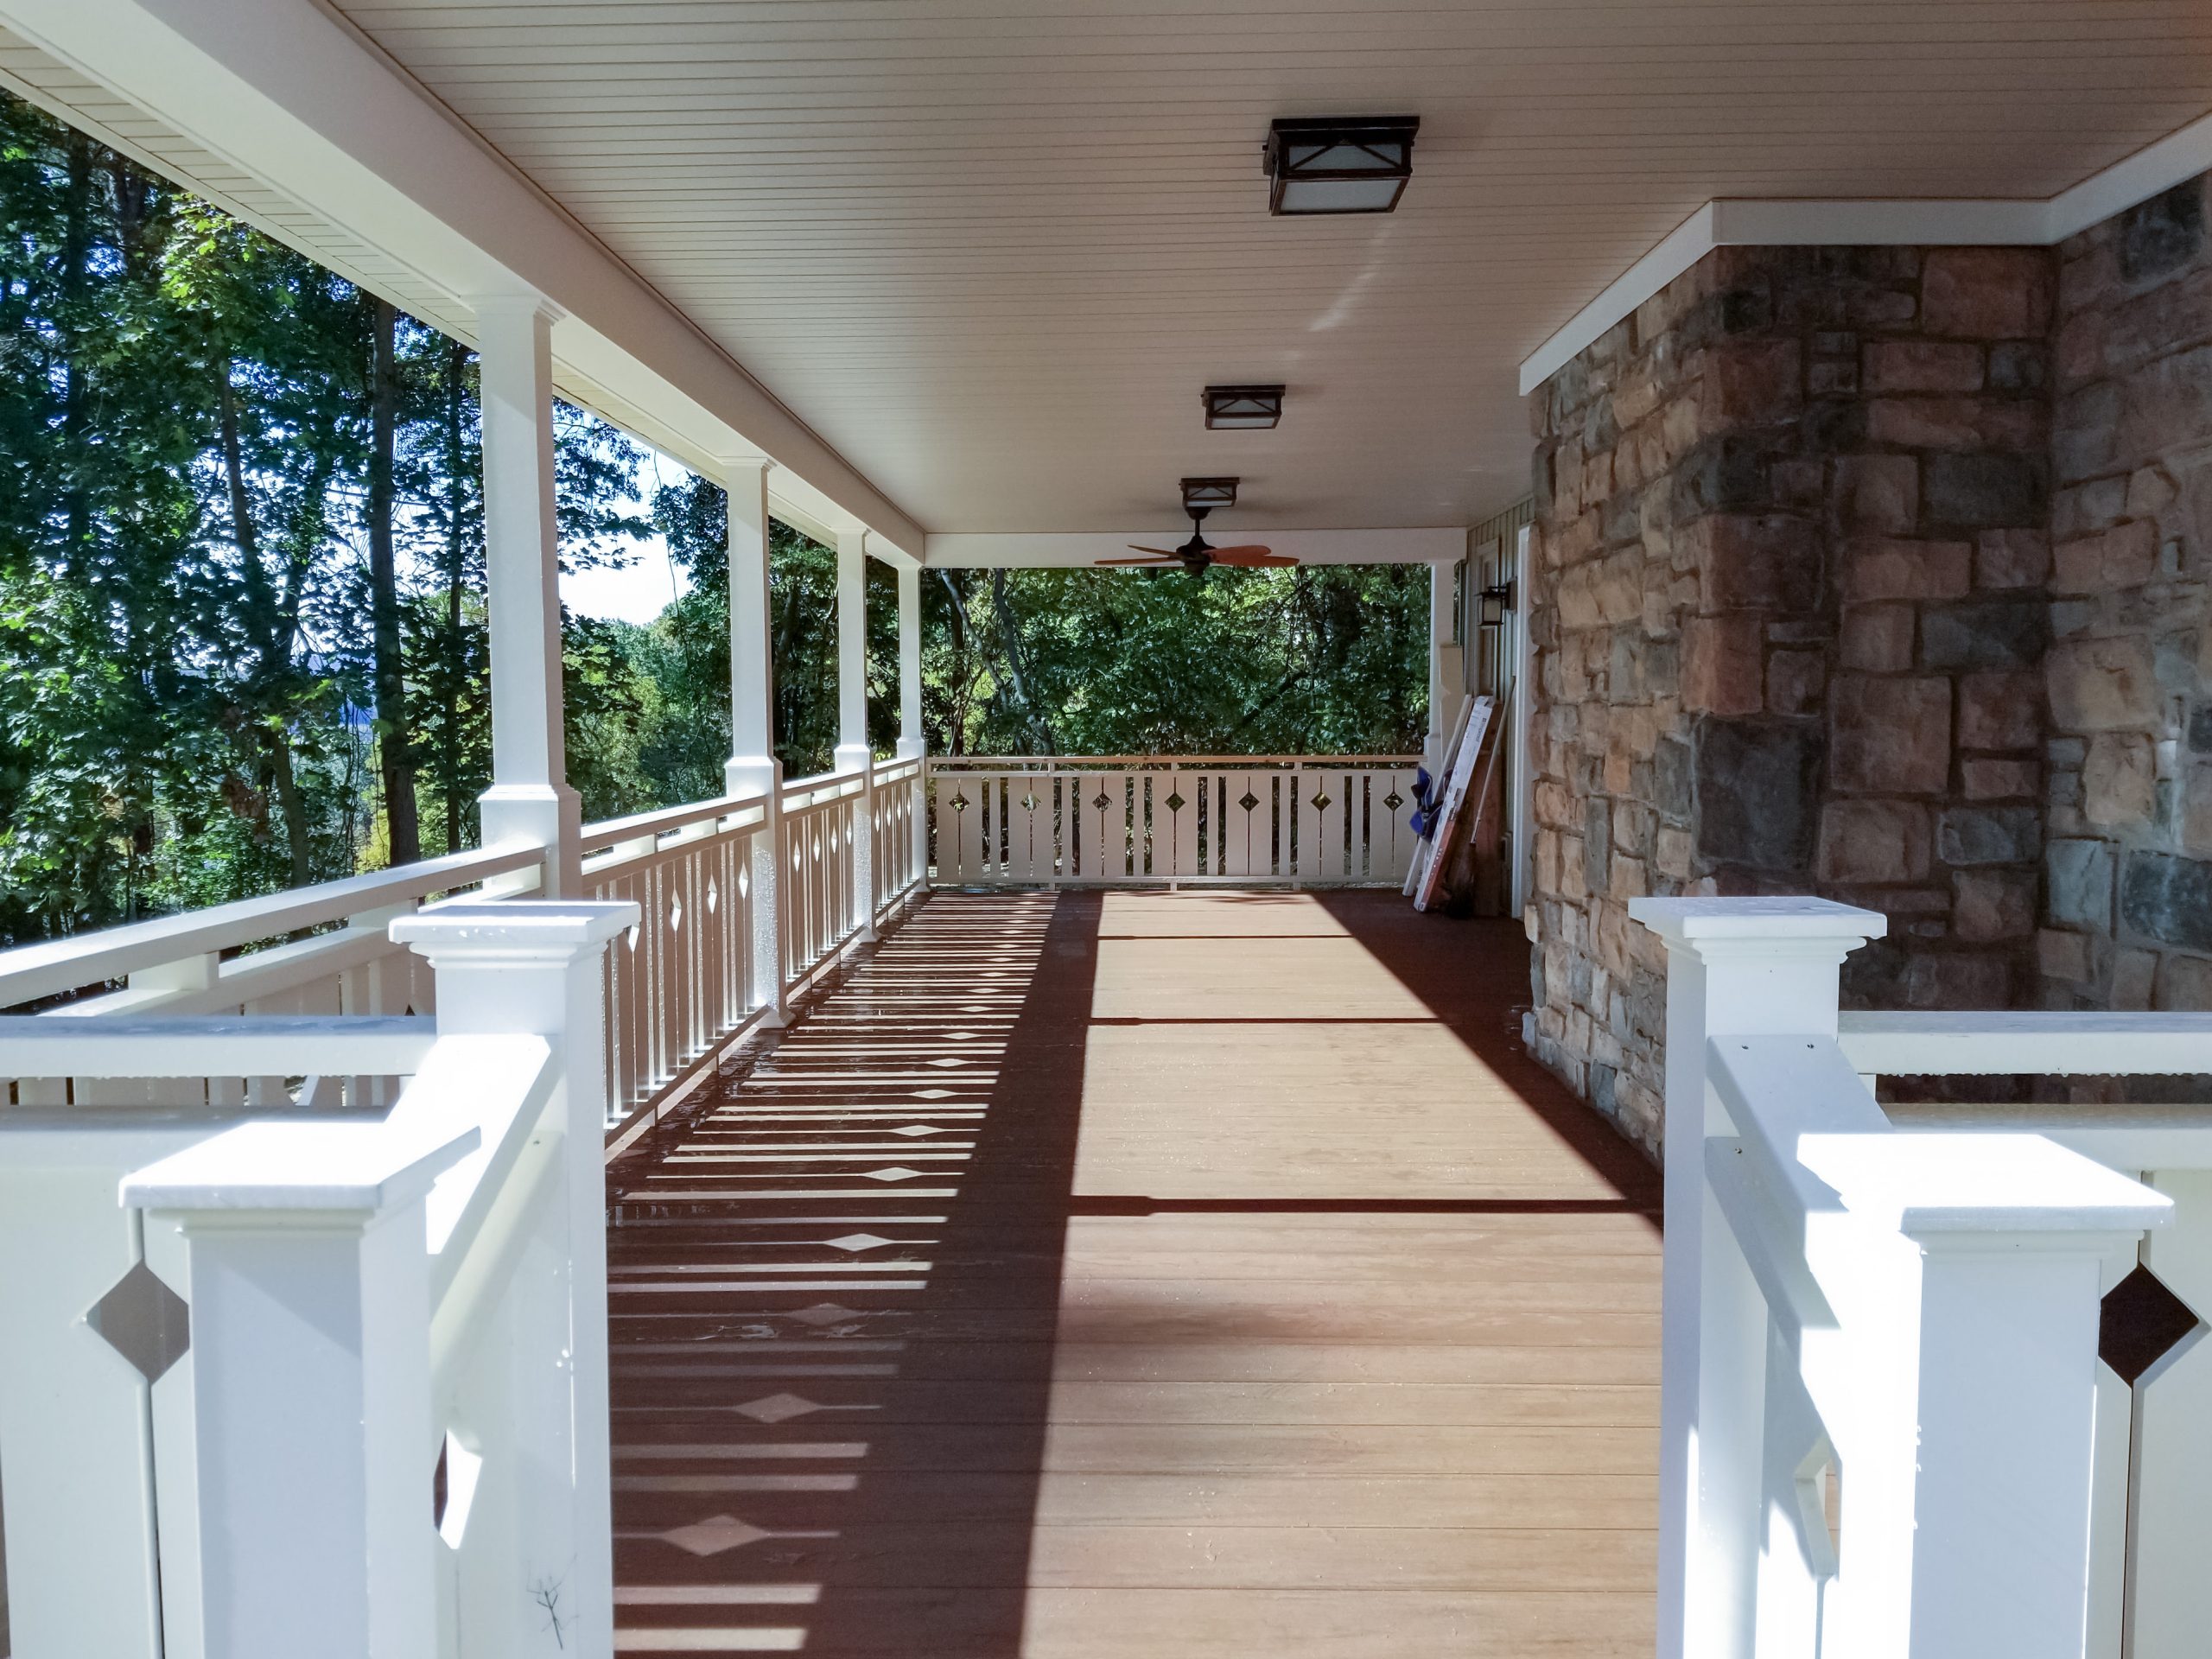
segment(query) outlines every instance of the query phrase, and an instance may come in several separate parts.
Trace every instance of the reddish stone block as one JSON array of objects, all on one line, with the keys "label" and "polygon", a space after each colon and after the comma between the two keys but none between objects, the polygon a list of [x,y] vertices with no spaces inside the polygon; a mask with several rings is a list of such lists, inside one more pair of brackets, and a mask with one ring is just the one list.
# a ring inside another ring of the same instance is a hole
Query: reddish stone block
[{"label": "reddish stone block", "polygon": [[1801,345],[1794,339],[1726,341],[1709,347],[1705,354],[1700,415],[1705,431],[1716,432],[1747,426],[1777,424],[1793,419],[1804,404]]},{"label": "reddish stone block", "polygon": [[2056,289],[2056,265],[2052,254],[2039,249],[1991,247],[1930,249],[1923,263],[1922,280],[1922,325],[1929,334],[1980,340],[2011,340],[2042,337],[2050,327]]},{"label": "reddish stone block", "polygon": [[2090,938],[2086,935],[2045,929],[2037,936],[2038,967],[2044,976],[2080,983],[2093,978],[2093,960]]},{"label": "reddish stone block", "polygon": [[1843,666],[1869,673],[1898,672],[1911,667],[1916,626],[1916,610],[1909,604],[1883,604],[1847,607],[1841,624],[1839,649]]},{"label": "reddish stone block", "polygon": [[1820,569],[1811,525],[1807,520],[1781,516],[1715,515],[1697,520],[1684,538],[1695,556],[1700,582],[1700,610],[1709,613],[1741,609],[1796,610],[1809,607],[1817,594]]},{"label": "reddish stone block", "polygon": [[1865,348],[1862,383],[1868,393],[1928,392],[1949,393],[1977,391],[1983,387],[1986,366],[1983,348],[1974,345],[1926,340],[1895,340],[1871,341]]},{"label": "reddish stone block", "polygon": [[1816,867],[1818,880],[1828,885],[1891,885],[1924,880],[1930,868],[1931,825],[1926,807],[1900,801],[1831,801],[1821,809]]},{"label": "reddish stone block", "polygon": [[2050,570],[2051,556],[2050,539],[2047,532],[2036,530],[1993,530],[1980,532],[1976,538],[1974,569],[1976,584],[1982,588],[2011,588],[2037,586],[2045,581]]},{"label": "reddish stone block", "polygon": [[2060,543],[2054,550],[2053,589],[2062,593],[2083,593],[2139,587],[2156,575],[2158,552],[2158,528],[2154,521],[2140,519],[2117,525],[2095,535]]},{"label": "reddish stone block", "polygon": [[1830,782],[1834,788],[1849,791],[1936,794],[1948,788],[1951,753],[1951,683],[1939,677],[1875,678],[1852,675],[1838,680],[1831,702]]},{"label": "reddish stone block", "polygon": [[2041,745],[2044,733],[2042,689],[2033,671],[1998,671],[1966,675],[1959,683],[1959,743],[1961,749],[1975,751],[2034,749]]},{"label": "reddish stone block", "polygon": [[1854,601],[1910,599],[1952,599],[1964,597],[1970,588],[1971,547],[1967,543],[1878,539],[1857,542],[1846,550],[1846,597]]},{"label": "reddish stone block", "polygon": [[1681,701],[1686,710],[1725,715],[1758,713],[1764,705],[1764,619],[1756,613],[1734,613],[1714,617],[1694,617],[1683,624]]}]

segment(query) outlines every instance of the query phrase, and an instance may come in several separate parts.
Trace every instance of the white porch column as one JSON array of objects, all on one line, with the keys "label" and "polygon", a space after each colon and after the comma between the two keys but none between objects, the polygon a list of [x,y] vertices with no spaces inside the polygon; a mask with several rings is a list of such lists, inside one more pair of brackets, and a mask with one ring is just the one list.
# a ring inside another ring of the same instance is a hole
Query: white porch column
[{"label": "white porch column", "polygon": [[839,741],[834,754],[836,771],[861,772],[864,786],[855,810],[851,853],[852,906],[858,926],[855,938],[867,942],[875,938],[873,855],[874,796],[872,756],[867,722],[867,645],[865,531],[855,530],[836,533]]},{"label": "white porch column", "polygon": [[247,1123],[160,1160],[123,1180],[122,1202],[179,1224],[188,1246],[200,1627],[184,1639],[211,1659],[412,1659],[436,1649],[431,1477],[435,1454],[429,1346],[430,1287],[423,1201],[437,1173],[475,1147],[478,1132],[421,1141],[391,1134],[383,1124]]},{"label": "white porch column", "polygon": [[1783,1033],[1834,1036],[1837,1027],[1840,965],[1850,950],[1887,931],[1882,914],[1814,899],[1631,899],[1630,916],[1665,940],[1668,954],[1665,1082],[1663,1313],[1658,1659],[1753,1659],[1750,1613],[1754,1603],[1762,1487],[1756,1436],[1700,1435],[1700,1422],[1757,1419],[1766,1361],[1766,1313],[1762,1294],[1706,1184],[1706,1139],[1735,1132],[1707,1084],[1707,1044],[1713,1036]]},{"label": "white porch column", "polygon": [[[899,639],[900,734],[897,752],[900,759],[926,760],[926,744],[923,731],[922,677],[921,568],[916,564],[898,569]],[[928,803],[926,766],[913,782],[914,808],[912,815],[913,867],[916,880],[925,888],[928,882]]]},{"label": "white porch column", "polygon": [[782,769],[774,746],[774,676],[771,628],[768,486],[769,462],[760,457],[727,461],[721,480],[727,495],[727,551],[729,586],[733,753],[726,766],[726,787],[732,795],[759,793],[765,798],[766,817],[751,847],[750,896],[753,935],[751,955],[754,1003],[766,1009],[766,1024],[781,1027],[790,1019],[783,969],[784,909],[780,885]]},{"label": "white porch column", "polygon": [[1458,564],[1457,561],[1431,561],[1429,681],[1427,729],[1423,754],[1432,777],[1436,776],[1445,759],[1443,750],[1450,737],[1451,723],[1461,692],[1451,671],[1456,661],[1453,636],[1453,607]]},{"label": "white porch column", "polygon": [[494,782],[480,798],[483,842],[527,839],[549,849],[544,891],[548,897],[573,897],[581,892],[580,800],[566,782],[550,334],[555,311],[536,296],[483,296],[473,302],[480,362],[482,444]]}]

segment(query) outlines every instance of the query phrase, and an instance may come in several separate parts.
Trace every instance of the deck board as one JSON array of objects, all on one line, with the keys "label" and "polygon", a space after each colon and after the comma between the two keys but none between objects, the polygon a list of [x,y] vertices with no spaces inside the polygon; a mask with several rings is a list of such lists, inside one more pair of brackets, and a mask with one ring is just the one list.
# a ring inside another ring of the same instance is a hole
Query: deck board
[{"label": "deck board", "polygon": [[1525,947],[1510,927],[1417,917],[1395,895],[1201,893],[937,894],[757,1064],[617,1166],[611,1236],[620,1652],[791,1652],[923,1659],[1343,1659],[1434,1652],[1598,1659],[1649,1651],[1653,1619],[1659,1278],[1656,1177],[1518,1050],[1508,1011],[1525,984]]}]

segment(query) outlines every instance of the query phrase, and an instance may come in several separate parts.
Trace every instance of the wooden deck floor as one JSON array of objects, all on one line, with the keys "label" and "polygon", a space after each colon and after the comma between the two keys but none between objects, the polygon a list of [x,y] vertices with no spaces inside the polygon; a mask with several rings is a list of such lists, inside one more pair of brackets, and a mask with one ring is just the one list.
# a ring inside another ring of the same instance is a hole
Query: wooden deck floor
[{"label": "wooden deck floor", "polygon": [[724,1083],[702,1115],[619,1166],[612,1253],[619,1650],[630,1653],[776,1652],[940,1659],[1338,1659],[1645,1655],[1651,1646],[1659,1283],[1656,1178],[1518,1051],[1506,1010],[1527,994],[1517,926],[1421,918],[1391,894],[1109,893],[934,897],[740,1083]]}]

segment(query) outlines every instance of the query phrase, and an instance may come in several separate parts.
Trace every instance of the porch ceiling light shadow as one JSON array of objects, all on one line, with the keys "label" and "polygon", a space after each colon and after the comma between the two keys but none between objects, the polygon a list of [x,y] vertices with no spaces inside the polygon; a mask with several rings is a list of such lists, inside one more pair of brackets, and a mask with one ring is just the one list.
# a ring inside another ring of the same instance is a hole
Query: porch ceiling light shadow
[{"label": "porch ceiling light shadow", "polygon": [[1282,385],[1210,386],[1205,389],[1205,427],[1210,429],[1263,429],[1274,428],[1280,422],[1286,388]]},{"label": "porch ceiling light shadow", "polygon": [[1185,478],[1180,480],[1181,498],[1185,512],[1195,513],[1235,505],[1240,480],[1235,477],[1217,478]]},{"label": "porch ceiling light shadow", "polygon": [[1279,215],[1391,213],[1395,208],[1409,177],[1418,117],[1359,117],[1356,118],[1280,118],[1273,122],[1265,149],[1266,170],[1270,182],[1269,213]]}]

